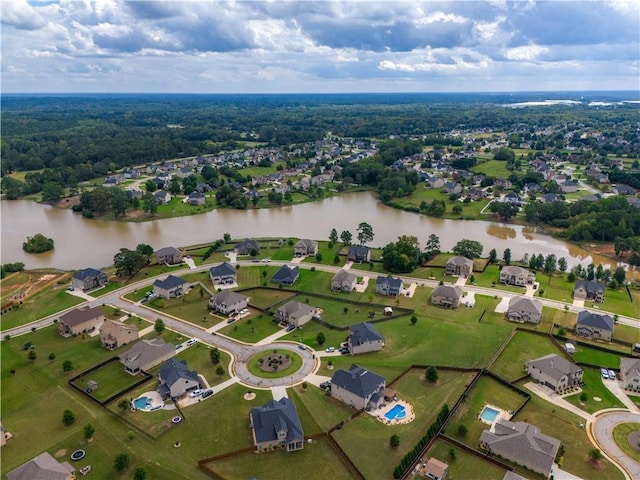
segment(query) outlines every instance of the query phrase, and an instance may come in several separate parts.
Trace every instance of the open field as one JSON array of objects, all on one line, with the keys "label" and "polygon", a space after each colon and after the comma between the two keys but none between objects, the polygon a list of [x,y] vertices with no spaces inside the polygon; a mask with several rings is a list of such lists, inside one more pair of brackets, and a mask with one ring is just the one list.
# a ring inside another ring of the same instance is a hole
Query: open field
[{"label": "open field", "polygon": [[[407,401],[413,406],[416,417],[415,421],[402,425],[386,425],[367,413],[363,413],[332,434],[339,444],[366,478],[390,478],[395,467],[400,461],[406,450],[414,447],[433,422],[444,404],[453,405],[473,375],[454,372],[440,371],[438,383],[432,384],[424,380],[424,370],[413,369],[392,386],[399,398]],[[403,448],[394,449],[389,446],[389,437],[393,434],[399,435]]]},{"label": "open field", "polygon": [[506,178],[510,176],[512,172],[506,168],[507,162],[498,160],[488,160],[475,166],[469,169],[475,173],[481,173],[487,176],[494,177],[498,177]]},{"label": "open field", "polygon": [[306,436],[321,432],[326,432],[330,429],[346,419],[353,414],[353,409],[328,395],[322,390],[314,386],[308,386],[305,391],[300,385],[288,389],[289,398],[294,401]]},{"label": "open field", "polygon": [[553,353],[563,356],[549,338],[527,333],[519,330],[496,360],[491,369],[495,373],[501,376],[507,380],[512,381],[526,374],[526,370],[523,364],[528,360],[532,360]]},{"label": "open field", "polygon": [[283,328],[273,322],[273,317],[265,313],[258,313],[249,308],[250,314],[222,328],[219,333],[247,343],[256,343],[264,338],[277,332]]},{"label": "open field", "polygon": [[115,361],[104,366],[76,380],[74,384],[81,389],[85,389],[89,380],[97,381],[98,388],[90,394],[99,401],[103,401],[114,395],[137,382],[141,377],[133,376],[125,372],[122,365],[119,361]]},{"label": "open field", "polygon": [[[468,453],[442,440],[437,440],[424,458],[425,462],[429,458],[433,457],[448,464],[447,474],[447,478],[451,480],[462,480],[476,478],[486,480],[502,480],[506,471],[503,469],[474,455]],[[455,459],[452,459],[449,452],[453,448],[455,451]]]},{"label": "open field", "polygon": [[254,305],[259,308],[265,309],[270,306],[293,298],[296,294],[292,292],[278,289],[254,288],[254,289],[243,291],[242,294],[250,297],[250,304]]}]

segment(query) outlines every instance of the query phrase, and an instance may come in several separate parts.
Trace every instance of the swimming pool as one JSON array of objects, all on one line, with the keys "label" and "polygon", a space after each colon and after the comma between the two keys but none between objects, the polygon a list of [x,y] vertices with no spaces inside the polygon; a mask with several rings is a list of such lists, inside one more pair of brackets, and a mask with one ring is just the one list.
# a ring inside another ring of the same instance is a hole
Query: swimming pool
[{"label": "swimming pool", "polygon": [[486,423],[493,424],[500,412],[497,410],[488,406],[485,406],[480,416],[480,419],[486,422]]},{"label": "swimming pool", "polygon": [[405,407],[399,404],[397,404],[384,414],[384,417],[390,420],[398,419],[402,419],[406,417],[406,414]]},{"label": "swimming pool", "polygon": [[149,398],[145,397],[139,397],[133,401],[134,407],[137,409],[144,409],[148,408],[149,404],[151,403]]}]

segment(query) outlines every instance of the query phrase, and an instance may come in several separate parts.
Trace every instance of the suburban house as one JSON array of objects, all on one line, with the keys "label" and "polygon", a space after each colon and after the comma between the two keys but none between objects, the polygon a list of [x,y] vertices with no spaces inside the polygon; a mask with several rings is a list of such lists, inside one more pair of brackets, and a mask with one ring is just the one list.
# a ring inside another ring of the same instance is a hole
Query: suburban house
[{"label": "suburban house", "polygon": [[60,463],[48,452],[44,452],[6,474],[7,480],[75,480],[75,469],[67,461]]},{"label": "suburban house", "polygon": [[363,322],[363,323],[352,325],[349,328],[348,347],[351,354],[357,354],[381,350],[384,343],[384,338],[371,323]]},{"label": "suburban house", "polygon": [[156,264],[178,264],[182,262],[182,252],[178,249],[174,247],[165,247],[163,248],[159,249],[155,252]]},{"label": "suburban house", "polygon": [[238,243],[234,247],[234,252],[239,255],[250,255],[253,249],[256,253],[260,253],[260,247],[259,243],[255,240],[248,238]]},{"label": "suburban house", "polygon": [[541,433],[537,427],[525,422],[513,422],[503,419],[495,423],[493,427],[494,431],[484,430],[480,437],[480,446],[489,452],[526,467],[549,478],[556,456],[561,444],[559,440]]},{"label": "suburban house", "polygon": [[508,320],[519,323],[526,323],[524,322],[539,324],[542,317],[542,302],[538,299],[522,296],[512,297],[509,303],[507,313]]},{"label": "suburban house", "polygon": [[262,406],[252,408],[250,412],[251,429],[255,446],[257,451],[263,451],[278,448],[283,448],[289,452],[303,449],[304,443],[304,435],[301,423],[294,402],[283,396],[279,401],[271,400]]},{"label": "suburban house", "polygon": [[132,374],[136,374],[142,371],[147,371],[172,357],[177,353],[173,344],[164,342],[162,339],[143,339],[118,357],[120,361],[124,366],[124,370],[128,373]]},{"label": "suburban house", "polygon": [[177,297],[185,293],[189,285],[188,282],[174,275],[169,275],[164,279],[158,279],[153,282],[153,292],[158,296],[162,298],[168,299]]},{"label": "suburban house", "polygon": [[371,258],[370,249],[365,246],[355,246],[353,245],[348,247],[347,260],[358,263],[369,262]]},{"label": "suburban house", "polygon": [[404,286],[402,280],[399,278],[394,278],[390,276],[387,277],[383,276],[378,276],[376,280],[375,293],[386,296],[399,296]]},{"label": "suburban house", "polygon": [[448,308],[457,308],[460,304],[463,292],[461,287],[454,285],[440,285],[434,289],[431,296],[431,303]]},{"label": "suburban house", "polygon": [[171,194],[167,191],[163,190],[159,190],[153,193],[154,201],[159,205],[164,205],[170,202],[172,197],[171,198]]},{"label": "suburban house", "polygon": [[114,350],[133,341],[138,339],[139,334],[137,326],[133,324],[130,325],[123,322],[111,320],[105,320],[100,329],[100,336],[102,344],[106,349]]},{"label": "suburban house", "polygon": [[331,396],[354,408],[361,409],[369,408],[373,410],[377,409],[384,401],[383,392],[387,383],[383,377],[356,365],[352,364],[349,370],[341,369],[337,370],[334,374],[331,381]]},{"label": "suburban house", "polygon": [[175,398],[179,398],[183,396],[190,390],[200,389],[200,383],[197,372],[189,370],[185,361],[171,358],[161,365],[158,375],[159,382],[158,391],[163,399]]},{"label": "suburban house", "polygon": [[595,339],[602,339],[608,341],[610,341],[612,337],[614,328],[614,319],[610,315],[591,312],[587,310],[582,310],[577,316],[575,331],[576,335],[588,337]]},{"label": "suburban house", "polygon": [[450,275],[467,277],[472,274],[473,268],[473,260],[462,256],[457,256],[449,258],[445,266],[445,274]]},{"label": "suburban house", "polygon": [[240,294],[229,290],[225,290],[211,297],[209,301],[209,309],[214,310],[219,313],[225,314],[229,314],[233,312],[237,313],[248,305],[249,297]]},{"label": "suburban house", "polygon": [[311,255],[315,255],[318,251],[318,242],[314,240],[305,239],[301,239],[295,244],[294,249],[294,255],[297,257]]},{"label": "suburban house", "polygon": [[273,276],[271,279],[272,283],[289,286],[294,284],[298,280],[299,276],[299,271],[297,266],[291,267],[287,265],[283,265]]},{"label": "suburban house", "polygon": [[583,370],[578,366],[562,357],[555,354],[550,354],[539,358],[525,362],[525,366],[529,375],[534,379],[557,392],[561,392],[571,387],[581,385],[583,376]]},{"label": "suburban house", "polygon": [[635,392],[640,392],[640,359],[636,358],[627,358],[621,357],[620,371],[623,387],[627,390]]},{"label": "suburban house", "polygon": [[462,186],[460,183],[454,182],[447,182],[443,185],[442,192],[447,195],[458,194],[462,193]]},{"label": "suburban house", "polygon": [[504,266],[500,272],[499,282],[507,285],[524,286],[531,284],[535,281],[535,274],[524,268],[516,266]]},{"label": "suburban house", "polygon": [[357,276],[353,274],[346,270],[341,270],[334,275],[331,281],[331,289],[334,291],[352,292],[357,282]]},{"label": "suburban house", "polygon": [[237,273],[235,267],[227,262],[225,262],[210,268],[209,272],[211,280],[214,285],[228,285],[235,284],[237,280]]},{"label": "suburban house", "polygon": [[195,192],[190,193],[187,198],[187,202],[192,206],[201,206],[205,205],[206,201],[206,196],[202,193],[197,191],[193,191]]},{"label": "suburban house", "polygon": [[77,308],[65,313],[58,318],[58,328],[61,335],[66,337],[79,335],[79,334],[92,332],[101,327],[105,319],[101,307],[84,307],[82,308]]},{"label": "suburban house", "polygon": [[299,327],[311,320],[313,316],[316,312],[316,308],[300,302],[295,301],[291,301],[280,307],[276,311],[274,315],[276,320],[281,323],[286,323]]},{"label": "suburban house", "polygon": [[84,291],[95,289],[108,283],[108,278],[105,273],[93,268],[85,268],[87,269],[80,270],[74,273],[72,277],[72,287]]},{"label": "suburban house", "polygon": [[428,460],[426,464],[422,470],[426,478],[433,480],[445,480],[448,468],[448,464],[447,464],[432,457]]},{"label": "suburban house", "polygon": [[574,288],[574,299],[585,300],[601,303],[605,300],[605,284],[591,280],[576,280]]}]

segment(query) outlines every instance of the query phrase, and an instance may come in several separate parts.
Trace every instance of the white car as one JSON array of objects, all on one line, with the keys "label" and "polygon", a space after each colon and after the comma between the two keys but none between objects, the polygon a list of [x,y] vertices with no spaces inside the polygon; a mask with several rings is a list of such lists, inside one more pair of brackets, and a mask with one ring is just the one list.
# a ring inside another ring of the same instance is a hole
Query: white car
[{"label": "white car", "polygon": [[333,353],[335,351],[335,347],[329,347],[325,349],[325,352],[329,353]]},{"label": "white car", "polygon": [[187,347],[188,346],[190,346],[196,343],[198,339],[192,338],[190,339],[186,342]]},{"label": "white car", "polygon": [[269,258],[266,258],[262,259],[263,264],[264,263],[268,263],[271,262],[271,259]]},{"label": "white car", "polygon": [[249,313],[249,310],[245,308],[246,309],[242,309],[240,313],[242,314],[246,314]]},{"label": "white car", "polygon": [[197,389],[192,391],[191,391],[189,395],[192,398],[194,398],[201,395],[202,394],[202,390],[201,389]]}]

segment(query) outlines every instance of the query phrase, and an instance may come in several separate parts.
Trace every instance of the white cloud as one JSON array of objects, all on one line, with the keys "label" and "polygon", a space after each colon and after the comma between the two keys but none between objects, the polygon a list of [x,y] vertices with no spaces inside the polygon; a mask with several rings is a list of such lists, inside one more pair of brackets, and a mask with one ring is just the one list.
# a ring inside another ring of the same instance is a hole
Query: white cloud
[{"label": "white cloud", "polygon": [[507,49],[505,52],[505,57],[510,60],[517,61],[526,61],[528,62],[537,60],[540,56],[548,52],[550,50],[548,48],[539,46],[533,44]]},{"label": "white cloud", "polygon": [[19,29],[32,30],[43,27],[46,23],[43,17],[25,0],[6,0],[1,2],[0,3],[0,16],[3,24],[11,25]]},{"label": "white cloud", "polygon": [[426,25],[434,23],[464,23],[468,21],[468,19],[462,16],[450,13],[446,13],[439,11],[425,16],[415,20],[415,23],[419,25]]}]

